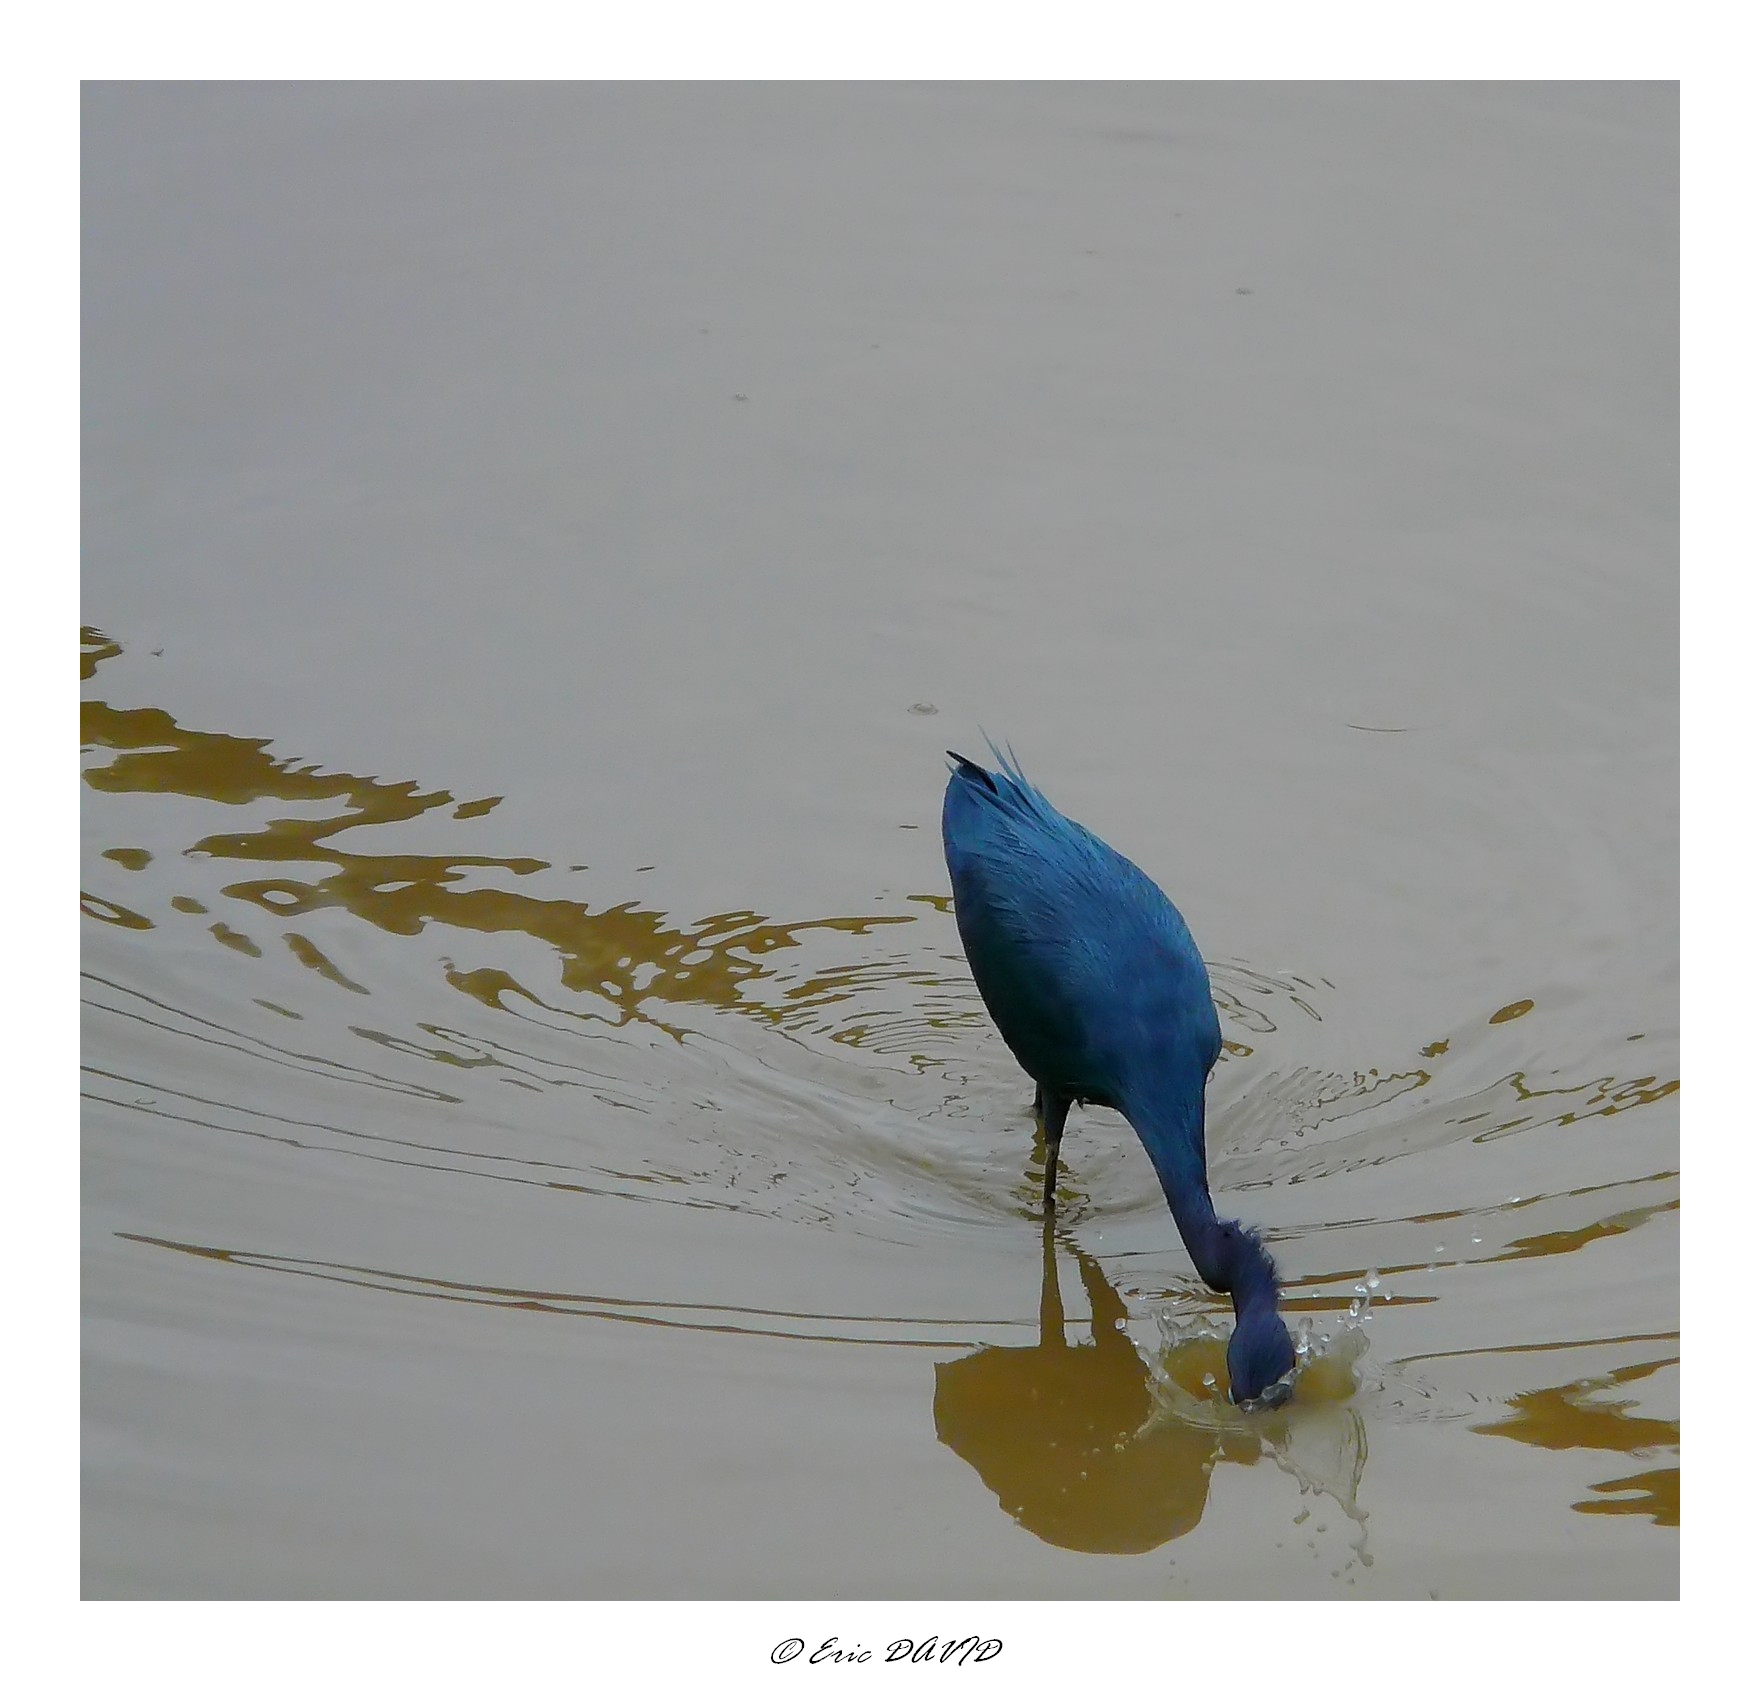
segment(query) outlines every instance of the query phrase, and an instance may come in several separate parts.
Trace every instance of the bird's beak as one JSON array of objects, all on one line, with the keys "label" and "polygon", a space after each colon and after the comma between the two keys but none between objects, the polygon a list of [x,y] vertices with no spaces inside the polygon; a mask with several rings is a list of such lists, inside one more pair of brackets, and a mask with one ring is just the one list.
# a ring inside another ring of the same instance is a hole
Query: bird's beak
[{"label": "bird's beak", "polygon": [[1288,1401],[1293,1391],[1295,1375],[1293,1371],[1269,1386],[1258,1396],[1238,1403],[1243,1411],[1250,1412],[1269,1411],[1280,1407]]}]

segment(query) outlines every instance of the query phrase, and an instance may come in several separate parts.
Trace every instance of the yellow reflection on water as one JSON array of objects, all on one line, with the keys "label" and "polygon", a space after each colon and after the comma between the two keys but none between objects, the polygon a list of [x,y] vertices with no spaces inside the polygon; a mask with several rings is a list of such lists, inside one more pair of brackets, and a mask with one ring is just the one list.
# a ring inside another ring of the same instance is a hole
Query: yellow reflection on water
[{"label": "yellow reflection on water", "polygon": [[[1519,1394],[1510,1399],[1511,1417],[1473,1427],[1478,1434],[1503,1437],[1550,1450],[1591,1449],[1644,1458],[1659,1451],[1678,1451],[1680,1431],[1676,1421],[1634,1414],[1635,1398],[1611,1398],[1606,1391],[1640,1381],[1679,1363],[1672,1357],[1617,1368],[1604,1376]],[[1591,1485],[1596,1493],[1619,1497],[1575,1502],[1573,1509],[1587,1513],[1648,1515],[1659,1525],[1679,1527],[1679,1467],[1672,1464]]]},{"label": "yellow reflection on water", "polygon": [[1566,1385],[1519,1394],[1512,1399],[1513,1416],[1507,1420],[1475,1427],[1479,1434],[1505,1436],[1550,1449],[1591,1448],[1622,1452],[1679,1445],[1679,1426],[1668,1420],[1630,1416],[1634,1401],[1599,1398],[1605,1389],[1638,1381],[1677,1363],[1671,1358],[1618,1368],[1602,1378],[1580,1380]]},{"label": "yellow reflection on water", "polygon": [[1664,1467],[1630,1476],[1612,1479],[1591,1485],[1594,1491],[1608,1497],[1597,1500],[1584,1500],[1573,1503],[1573,1510],[1594,1514],[1649,1516],[1657,1525],[1676,1528],[1680,1526],[1680,1475],[1678,1467]]},{"label": "yellow reflection on water", "polygon": [[[187,729],[160,708],[123,709],[96,698],[81,703],[82,744],[112,755],[84,772],[95,792],[175,794],[237,807],[256,802],[340,802],[343,809],[312,818],[271,817],[254,828],[209,834],[186,849],[186,854],[279,867],[220,888],[220,894],[282,919],[338,908],[390,935],[413,936],[430,926],[489,933],[526,933],[555,951],[565,988],[601,999],[617,1023],[643,1017],[649,1003],[708,1005],[782,1023],[815,1009],[826,991],[850,988],[854,967],[809,976],[778,1001],[758,1001],[748,989],[773,971],[763,960],[815,931],[863,934],[879,926],[913,921],[909,916],[832,917],[779,924],[745,909],[708,916],[683,929],[632,900],[597,910],[573,899],[532,895],[507,886],[466,884],[486,870],[523,878],[553,869],[544,859],[464,853],[357,853],[335,844],[351,830],[399,824],[451,805],[456,819],[480,816],[499,802],[493,798],[455,802],[451,792],[303,765],[272,753],[270,740]],[[451,985],[481,1003],[500,1008],[504,994],[533,995],[504,969],[448,970]],[[350,991],[368,992],[304,933],[288,933],[284,943],[301,964]],[[83,906],[95,918],[143,931],[153,922],[130,907],[87,893]],[[82,665],[88,676],[121,649],[89,626],[83,633]],[[241,953],[258,949],[250,937],[217,923],[214,936]],[[931,985],[940,977],[893,967],[881,979],[909,978]]]}]

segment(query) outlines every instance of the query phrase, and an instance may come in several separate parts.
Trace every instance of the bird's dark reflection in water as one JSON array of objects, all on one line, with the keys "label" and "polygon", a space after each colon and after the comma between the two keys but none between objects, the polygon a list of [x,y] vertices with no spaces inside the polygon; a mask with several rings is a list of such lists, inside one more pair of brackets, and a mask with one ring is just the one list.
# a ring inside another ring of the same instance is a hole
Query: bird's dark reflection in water
[{"label": "bird's dark reflection in water", "polygon": [[1258,1457],[1257,1437],[1172,1429],[1142,1434],[1154,1411],[1151,1373],[1124,1330],[1126,1307],[1095,1261],[1071,1244],[1089,1304],[1091,1342],[1068,1342],[1053,1227],[1045,1223],[1039,1343],[1025,1348],[989,1348],[937,1366],[934,1410],[938,1438],[972,1466],[1009,1514],[1042,1539],[1073,1550],[1098,1553],[1142,1553],[1193,1529],[1204,1512],[1212,1467],[1221,1456]]},{"label": "bird's dark reflection in water", "polygon": [[[1158,1376],[1126,1333],[1127,1308],[1097,1262],[1067,1238],[1089,1304],[1088,1340],[1069,1340],[1052,1224],[1044,1225],[1039,1343],[1025,1348],[990,1347],[937,1365],[934,1408],[937,1437],[972,1467],[1009,1515],[1042,1540],[1073,1551],[1122,1554],[1144,1553],[1194,1530],[1205,1513],[1214,1468],[1220,1461],[1249,1466],[1268,1458],[1293,1477],[1307,1494],[1329,1493],[1348,1517],[1367,1527],[1354,1499],[1367,1456],[1364,1423],[1353,1407],[1331,1404],[1247,1416],[1206,1395],[1201,1367],[1222,1368],[1221,1344],[1188,1345],[1187,1357]],[[1171,1410],[1164,1397],[1177,1390],[1181,1405]]]}]

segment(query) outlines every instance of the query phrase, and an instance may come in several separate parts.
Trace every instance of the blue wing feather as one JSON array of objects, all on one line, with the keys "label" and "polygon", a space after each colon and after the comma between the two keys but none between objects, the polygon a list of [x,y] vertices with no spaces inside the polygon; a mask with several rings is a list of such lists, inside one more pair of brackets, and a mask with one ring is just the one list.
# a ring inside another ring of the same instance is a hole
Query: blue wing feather
[{"label": "blue wing feather", "polygon": [[[1220,1033],[1204,966],[1184,920],[1160,888],[1129,860],[1051,805],[1004,751],[996,753],[1002,769],[992,772],[956,754],[944,802],[943,835],[960,933],[984,1001],[1010,1049],[1033,1079],[1069,1096],[1131,1111],[1131,1096],[1151,1082],[1201,1083],[1220,1048]],[[1194,1144],[1202,1162],[1201,1109]]]}]

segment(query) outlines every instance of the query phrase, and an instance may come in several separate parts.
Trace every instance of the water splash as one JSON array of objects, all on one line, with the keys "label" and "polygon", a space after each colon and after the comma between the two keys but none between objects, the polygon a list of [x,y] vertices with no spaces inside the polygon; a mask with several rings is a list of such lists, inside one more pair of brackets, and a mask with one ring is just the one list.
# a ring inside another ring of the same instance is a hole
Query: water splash
[{"label": "water splash", "polygon": [[1153,1408],[1139,1435],[1159,1430],[1187,1430],[1213,1435],[1219,1454],[1242,1463],[1266,1457],[1297,1482],[1307,1500],[1328,1495],[1356,1530],[1350,1549],[1364,1567],[1373,1563],[1368,1547],[1368,1516],[1356,1500],[1368,1454],[1366,1425],[1355,1401],[1361,1393],[1382,1388],[1381,1376],[1368,1360],[1373,1299],[1388,1293],[1373,1268],[1356,1287],[1349,1309],[1325,1327],[1306,1315],[1295,1323],[1297,1365],[1290,1403],[1274,1411],[1247,1412],[1227,1400],[1226,1349],[1232,1326],[1225,1316],[1184,1313],[1169,1304],[1154,1315],[1161,1339],[1158,1351],[1145,1355],[1150,1375]]},{"label": "water splash", "polygon": [[[1244,1411],[1228,1400],[1226,1351],[1233,1324],[1223,1315],[1190,1314],[1170,1305],[1157,1310],[1155,1318],[1160,1337],[1160,1348],[1147,1356],[1158,1405],[1156,1416],[1230,1433],[1266,1433],[1276,1414]],[[1288,1410],[1340,1404],[1362,1392],[1382,1386],[1369,1360],[1371,1301],[1382,1289],[1377,1274],[1357,1285],[1349,1310],[1321,1329],[1309,1315],[1299,1319],[1295,1325],[1296,1367],[1294,1387]]]}]

